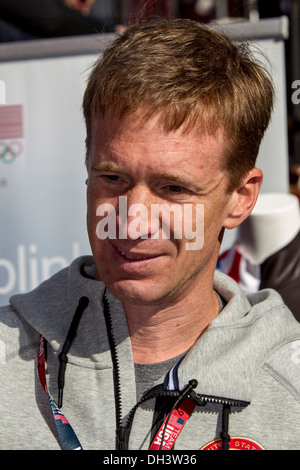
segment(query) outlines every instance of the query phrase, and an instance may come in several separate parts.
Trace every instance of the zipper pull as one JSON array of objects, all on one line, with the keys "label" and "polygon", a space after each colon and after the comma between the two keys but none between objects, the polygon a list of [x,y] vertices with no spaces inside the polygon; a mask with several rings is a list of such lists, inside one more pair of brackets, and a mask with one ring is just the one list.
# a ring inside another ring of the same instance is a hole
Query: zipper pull
[{"label": "zipper pull", "polygon": [[123,426],[122,426],[118,428],[116,432],[116,450],[128,450],[128,443],[129,433],[129,429]]}]

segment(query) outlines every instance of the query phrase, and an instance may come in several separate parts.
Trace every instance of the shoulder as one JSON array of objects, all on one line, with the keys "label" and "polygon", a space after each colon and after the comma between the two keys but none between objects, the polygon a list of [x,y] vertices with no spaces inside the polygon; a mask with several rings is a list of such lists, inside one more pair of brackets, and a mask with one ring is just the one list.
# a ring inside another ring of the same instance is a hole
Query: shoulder
[{"label": "shoulder", "polygon": [[40,284],[37,288],[29,292],[15,295],[11,297],[9,305],[0,307],[0,338],[2,351],[6,350],[6,357],[10,357],[12,350],[16,350],[24,347],[29,344],[36,344],[39,338],[39,324],[45,322],[51,309],[59,309],[59,304],[63,302],[67,299],[69,268],[65,268],[57,273],[49,279]]},{"label": "shoulder", "polygon": [[38,332],[33,329],[28,322],[23,319],[13,307],[9,305],[9,306],[0,307],[0,364],[5,364],[19,357],[25,359],[26,361],[34,357],[39,338]]},{"label": "shoulder", "polygon": [[[272,381],[276,382],[280,388],[284,389],[288,394],[300,404],[300,337],[299,328],[295,328],[295,335],[289,338],[278,347],[267,357],[263,366],[263,372],[273,379]],[[297,329],[299,333],[296,333]]]},{"label": "shoulder", "polygon": [[[15,295],[10,298],[10,305],[2,308],[0,316],[0,335],[16,337],[21,336],[33,338],[32,336],[39,338],[41,333],[53,347],[57,348],[65,338],[69,329],[71,322],[81,297],[85,296],[89,298],[92,305],[97,304],[97,308],[100,308],[101,294],[104,288],[103,283],[94,280],[88,273],[93,267],[93,259],[90,256],[78,258],[71,263],[71,265],[63,269],[28,293]],[[95,311],[91,307],[90,312]]]}]

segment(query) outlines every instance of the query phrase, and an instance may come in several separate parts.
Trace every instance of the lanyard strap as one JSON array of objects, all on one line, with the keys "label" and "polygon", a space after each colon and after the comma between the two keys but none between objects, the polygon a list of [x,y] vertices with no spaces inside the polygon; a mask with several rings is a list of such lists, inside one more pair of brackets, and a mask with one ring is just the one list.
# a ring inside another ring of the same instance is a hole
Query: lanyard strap
[{"label": "lanyard strap", "polygon": [[193,411],[196,405],[191,399],[185,399],[174,409],[172,413],[167,416],[156,435],[149,448],[149,450],[171,450],[174,445],[176,440]]},{"label": "lanyard strap", "polygon": [[57,406],[55,402],[51,397],[48,391],[46,378],[45,359],[45,341],[43,336],[40,336],[40,341],[38,350],[37,363],[37,370],[40,382],[45,392],[48,396],[50,405],[59,440],[63,450],[83,450],[81,445],[73,429],[64,415]]},{"label": "lanyard strap", "polygon": [[[46,376],[45,359],[45,341],[43,336],[41,334],[39,345],[37,359],[37,371],[40,382],[45,392],[48,396],[49,402],[57,432],[61,447],[64,450],[83,450],[74,430],[66,418],[50,395],[48,391]],[[194,409],[196,405],[195,402],[190,399],[184,399],[165,419],[148,450],[171,450],[175,442]]]}]

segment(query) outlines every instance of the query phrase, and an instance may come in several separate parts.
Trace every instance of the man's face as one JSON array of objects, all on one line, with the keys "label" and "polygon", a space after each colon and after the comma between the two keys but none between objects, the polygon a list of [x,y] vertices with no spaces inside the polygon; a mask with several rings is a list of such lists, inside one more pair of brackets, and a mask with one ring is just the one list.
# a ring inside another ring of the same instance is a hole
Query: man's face
[{"label": "man's face", "polygon": [[[96,119],[94,123],[92,144],[88,165],[87,196],[88,209],[87,222],[90,242],[97,269],[96,279],[102,279],[111,292],[123,302],[144,305],[169,305],[184,299],[188,295],[197,295],[204,286],[211,286],[220,245],[219,236],[232,204],[232,197],[226,193],[228,178],[220,168],[225,149],[225,142],[221,132],[216,135],[202,135],[195,130],[183,134],[181,130],[169,132],[164,131],[157,116],[145,122],[131,116],[121,121],[108,117]],[[150,216],[154,206],[163,204],[171,207],[174,203],[182,215],[182,235],[178,237],[178,230],[171,216],[169,220],[169,235],[163,235],[164,228],[160,218],[155,225]],[[204,210],[204,243],[200,249],[187,249],[189,241],[187,228],[202,230],[201,221],[198,226],[194,215],[201,206]],[[110,238],[99,237],[99,222],[105,215],[99,208],[113,207],[117,228],[115,237],[110,233]],[[193,223],[186,218],[185,206],[193,207]],[[140,204],[145,211],[137,212],[133,204]],[[127,205],[128,213],[122,213],[124,200]],[[141,229],[133,232],[132,227]],[[145,213],[149,215],[145,221]]]}]

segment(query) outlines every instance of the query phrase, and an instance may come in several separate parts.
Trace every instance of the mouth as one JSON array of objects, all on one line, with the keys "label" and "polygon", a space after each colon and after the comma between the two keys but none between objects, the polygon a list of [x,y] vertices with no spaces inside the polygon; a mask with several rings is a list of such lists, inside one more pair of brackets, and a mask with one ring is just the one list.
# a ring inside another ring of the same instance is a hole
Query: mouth
[{"label": "mouth", "polygon": [[124,258],[131,260],[141,260],[146,259],[150,257],[149,255],[130,255],[125,253],[119,248],[117,248],[119,252],[120,253],[121,253]]},{"label": "mouth", "polygon": [[143,253],[134,253],[130,251],[128,251],[124,252],[121,248],[115,245],[114,246],[115,250],[120,257],[125,261],[134,263],[134,262],[151,260],[159,257],[160,255],[155,254]]}]

